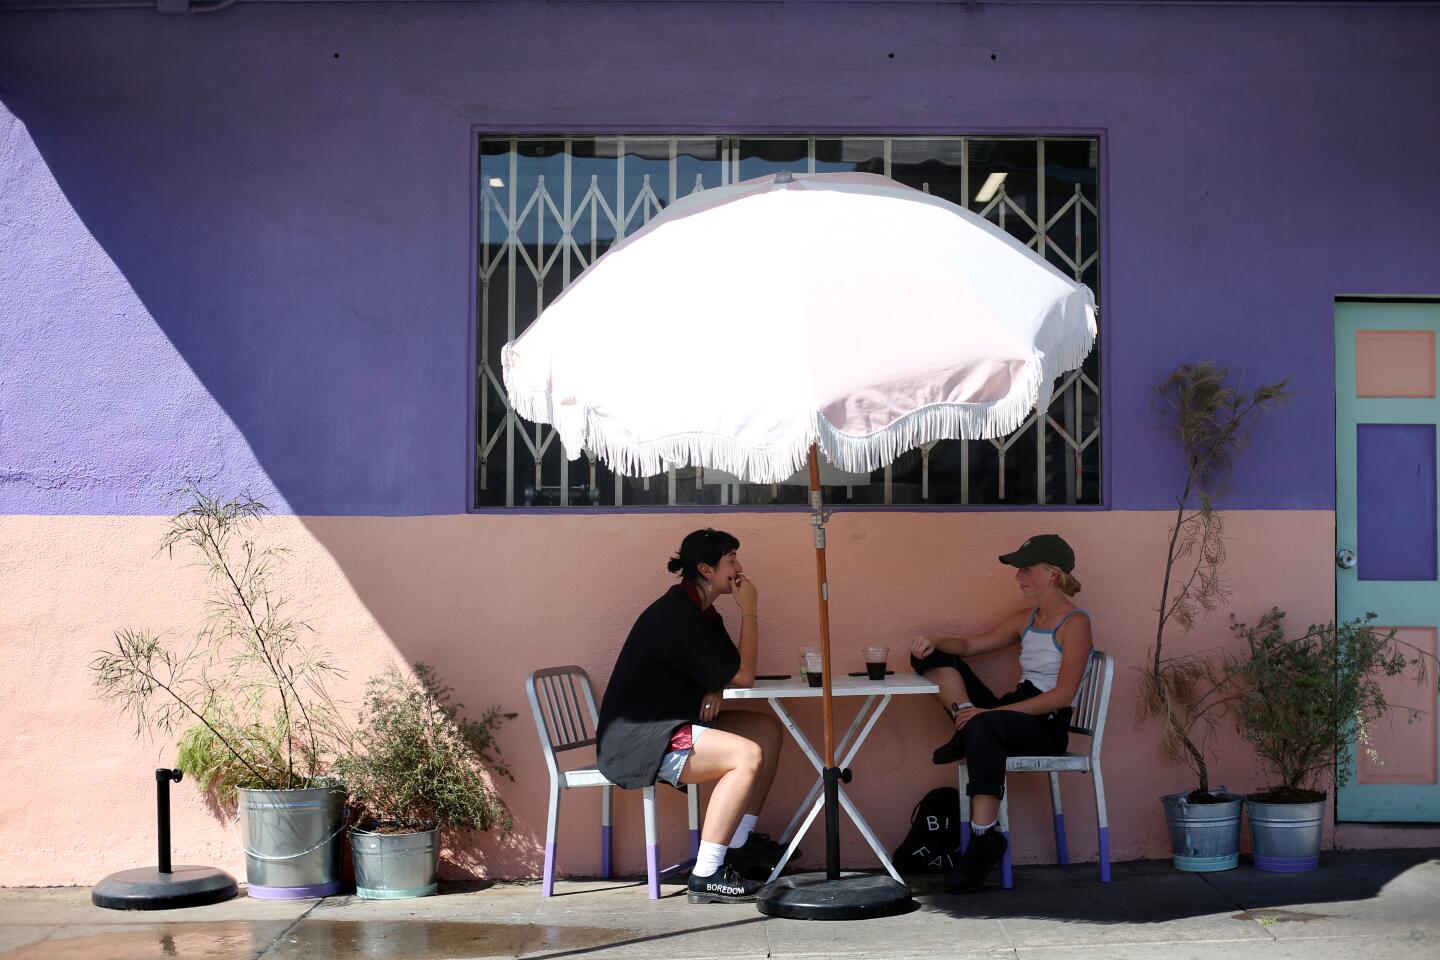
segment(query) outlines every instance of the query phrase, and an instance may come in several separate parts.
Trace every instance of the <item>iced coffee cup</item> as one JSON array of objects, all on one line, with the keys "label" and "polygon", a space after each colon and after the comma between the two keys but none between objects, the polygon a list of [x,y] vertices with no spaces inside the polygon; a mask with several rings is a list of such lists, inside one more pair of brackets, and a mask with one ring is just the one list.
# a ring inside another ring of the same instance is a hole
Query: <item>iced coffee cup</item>
[{"label": "iced coffee cup", "polygon": [[822,659],[819,651],[807,648],[801,652],[801,671],[806,680],[811,687],[822,687]]}]

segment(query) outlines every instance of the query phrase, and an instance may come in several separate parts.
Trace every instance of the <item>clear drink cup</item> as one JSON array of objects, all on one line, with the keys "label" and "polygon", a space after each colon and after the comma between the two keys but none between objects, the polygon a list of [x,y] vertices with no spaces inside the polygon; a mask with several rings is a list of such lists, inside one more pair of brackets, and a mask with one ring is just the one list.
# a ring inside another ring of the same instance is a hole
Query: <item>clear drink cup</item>
[{"label": "clear drink cup", "polygon": [[812,648],[807,648],[801,651],[801,673],[811,687],[820,687],[823,681],[822,670],[822,660],[820,652]]}]

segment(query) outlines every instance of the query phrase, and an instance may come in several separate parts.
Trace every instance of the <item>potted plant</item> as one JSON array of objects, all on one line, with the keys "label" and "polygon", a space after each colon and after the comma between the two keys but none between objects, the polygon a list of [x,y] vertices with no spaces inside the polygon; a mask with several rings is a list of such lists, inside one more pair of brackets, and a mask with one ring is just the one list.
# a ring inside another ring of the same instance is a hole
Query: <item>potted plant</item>
[{"label": "potted plant", "polygon": [[[1238,682],[1235,712],[1238,729],[1274,777],[1274,785],[1246,797],[1255,866],[1263,871],[1290,872],[1313,870],[1318,866],[1326,799],[1322,777],[1353,740],[1366,744],[1365,729],[1389,710],[1379,681],[1400,674],[1410,661],[1393,634],[1372,630],[1373,613],[1337,624],[1311,625],[1301,637],[1285,638],[1282,611],[1273,607],[1252,626],[1232,618],[1232,631],[1244,644],[1244,652],[1231,658],[1230,669]],[[1343,786],[1351,772],[1345,763],[1335,767],[1335,785]]]},{"label": "potted plant", "polygon": [[412,678],[393,667],[369,682],[364,710],[350,750],[336,765],[349,788],[357,816],[350,833],[358,896],[385,899],[425,896],[436,893],[441,830],[487,830],[498,823],[507,832],[512,825],[508,809],[491,784],[491,774],[511,778],[493,738],[499,725],[516,715],[491,706],[472,722],[462,716],[463,705],[451,702],[452,689],[442,684],[430,666],[417,662]]},{"label": "potted plant", "polygon": [[1238,863],[1241,796],[1210,788],[1208,763],[1209,743],[1227,703],[1227,673],[1214,653],[1194,652],[1166,656],[1166,629],[1177,628],[1183,638],[1227,597],[1221,574],[1225,556],[1222,513],[1215,509],[1216,498],[1223,492],[1236,456],[1245,448],[1254,419],[1288,399],[1286,380],[1262,386],[1247,394],[1230,383],[1228,370],[1204,362],[1182,365],[1155,385],[1164,428],[1174,436],[1184,453],[1185,474],[1169,536],[1158,611],[1157,631],[1137,701],[1137,725],[1158,723],[1163,757],[1188,765],[1196,780],[1195,788],[1162,797],[1176,868],[1197,872],[1231,869]]},{"label": "potted plant", "polygon": [[200,627],[189,641],[167,639],[143,629],[123,628],[91,664],[100,693],[134,720],[137,734],[182,732],[176,761],[225,817],[238,810],[250,896],[277,899],[326,896],[339,891],[345,802],[344,792],[328,770],[336,740],[335,712],[324,683],[338,672],[304,641],[309,627],[289,613],[287,600],[274,588],[285,552],[260,546],[252,535],[267,507],[247,494],[223,502],[192,487],[181,492],[188,503],[170,522],[161,549],[172,558],[176,547],[188,548],[213,584]]}]

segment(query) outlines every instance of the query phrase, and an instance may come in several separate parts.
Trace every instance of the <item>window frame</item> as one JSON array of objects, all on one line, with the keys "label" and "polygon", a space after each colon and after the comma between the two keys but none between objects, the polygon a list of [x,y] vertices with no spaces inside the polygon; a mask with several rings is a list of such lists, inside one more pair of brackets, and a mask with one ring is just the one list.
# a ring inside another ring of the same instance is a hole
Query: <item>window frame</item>
[{"label": "window frame", "polygon": [[[481,145],[483,139],[619,138],[656,139],[691,137],[805,139],[880,138],[954,138],[1042,140],[1052,138],[1087,138],[1096,140],[1099,191],[1098,302],[1103,305],[1102,334],[1111,315],[1109,229],[1110,172],[1108,127],[923,128],[900,131],[878,127],[774,127],[758,124],[741,129],[687,125],[639,126],[616,129],[590,125],[573,125],[560,130],[550,125],[514,124],[472,124],[469,132],[467,302],[465,369],[466,394],[464,494],[467,514],[543,516],[642,514],[809,513],[809,504],[615,504],[548,506],[512,505],[480,505],[476,503],[477,451],[480,430],[477,368],[480,330],[478,261],[481,226],[479,222]],[[918,503],[870,504],[827,503],[827,509],[836,512],[960,513],[977,512],[1094,512],[1111,510],[1114,450],[1103,430],[1112,415],[1111,337],[1102,335],[1097,345],[1099,370],[1100,480],[1097,504]]]}]

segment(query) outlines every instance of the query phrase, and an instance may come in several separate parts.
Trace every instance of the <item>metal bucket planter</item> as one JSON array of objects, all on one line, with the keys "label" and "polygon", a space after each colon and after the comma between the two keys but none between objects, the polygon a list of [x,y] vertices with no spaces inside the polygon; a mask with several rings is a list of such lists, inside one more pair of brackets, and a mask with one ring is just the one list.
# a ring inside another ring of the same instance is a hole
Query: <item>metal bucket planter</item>
[{"label": "metal bucket planter", "polygon": [[1242,797],[1213,790],[1213,795],[1224,798],[1222,803],[1194,804],[1186,802],[1187,793],[1162,796],[1172,846],[1174,867],[1189,872],[1210,872],[1234,869],[1238,864],[1238,856]]},{"label": "metal bucket planter", "polygon": [[[437,892],[439,848],[439,829],[402,833],[381,833],[356,827],[351,829],[350,836],[357,895],[369,899],[396,899],[429,896]],[[380,826],[372,823],[368,827]]]},{"label": "metal bucket planter", "polygon": [[239,814],[249,896],[264,899],[299,899],[329,896],[340,892],[345,820],[345,793],[332,787],[284,790],[240,789]]},{"label": "metal bucket planter", "polygon": [[1246,803],[1254,861],[1257,869],[1274,872],[1303,872],[1318,868],[1326,803],[1324,799],[1309,803],[1261,803],[1247,797]]}]

